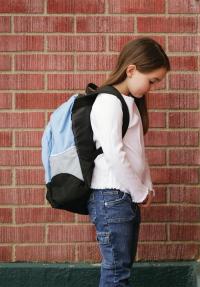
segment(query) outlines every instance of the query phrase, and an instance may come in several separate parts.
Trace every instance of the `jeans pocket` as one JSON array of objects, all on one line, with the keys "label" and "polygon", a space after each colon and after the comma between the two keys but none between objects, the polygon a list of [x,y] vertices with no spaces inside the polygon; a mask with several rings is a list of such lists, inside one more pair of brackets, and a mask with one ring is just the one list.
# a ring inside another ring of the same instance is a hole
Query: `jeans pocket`
[{"label": "jeans pocket", "polygon": [[99,244],[100,252],[102,256],[102,267],[105,269],[111,269],[115,268],[115,262],[113,250],[113,247],[111,243],[111,236],[110,232],[97,232],[97,240]]},{"label": "jeans pocket", "polygon": [[110,233],[108,232],[97,232],[97,240],[99,243],[100,244],[109,244],[110,242]]},{"label": "jeans pocket", "polygon": [[131,199],[130,195],[127,194],[127,193],[120,191],[116,191],[110,192],[108,191],[107,193],[107,190],[105,194],[104,192],[104,196],[105,206],[111,206],[118,205],[125,201],[127,201],[131,203]]},{"label": "jeans pocket", "polygon": [[107,201],[105,197],[105,206],[107,215],[107,219],[109,223],[116,223],[127,222],[131,221],[136,217],[137,207],[134,203],[133,205],[131,198],[129,194],[120,192],[118,198],[117,196],[113,197],[113,199],[108,200]]}]

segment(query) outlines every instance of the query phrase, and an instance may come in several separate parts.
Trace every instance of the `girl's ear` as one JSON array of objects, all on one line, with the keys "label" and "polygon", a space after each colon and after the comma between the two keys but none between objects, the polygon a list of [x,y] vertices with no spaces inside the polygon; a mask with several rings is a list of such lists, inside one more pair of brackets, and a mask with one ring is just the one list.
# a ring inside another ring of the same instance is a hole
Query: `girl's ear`
[{"label": "girl's ear", "polygon": [[135,72],[136,70],[136,65],[131,65],[133,64],[129,65],[128,66],[126,70],[127,77],[131,78]]}]

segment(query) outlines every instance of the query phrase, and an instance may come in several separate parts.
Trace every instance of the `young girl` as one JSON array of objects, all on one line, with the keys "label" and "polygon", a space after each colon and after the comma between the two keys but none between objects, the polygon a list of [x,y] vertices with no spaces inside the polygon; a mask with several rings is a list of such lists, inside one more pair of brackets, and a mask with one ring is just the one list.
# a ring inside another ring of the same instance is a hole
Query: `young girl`
[{"label": "young girl", "polygon": [[92,107],[91,116],[91,123],[97,148],[102,147],[103,153],[95,159],[95,166],[91,185],[92,193],[88,203],[88,208],[90,217],[96,228],[97,238],[99,244],[102,257],[100,287],[117,287],[130,286],[129,280],[131,268],[133,262],[136,254],[140,222],[140,207],[148,207],[151,203],[154,192],[151,180],[148,164],[145,157],[144,141],[143,136],[148,130],[148,116],[146,104],[146,95],[156,83],[161,81],[170,69],[169,59],[160,45],[152,39],[148,38],[140,38],[130,42],[124,47],[119,56],[117,64],[115,68],[106,81],[103,86],[110,85],[117,89],[123,97],[128,107],[130,120],[128,129],[123,139],[122,136],[122,123],[123,115],[121,102],[113,95],[100,93]]}]

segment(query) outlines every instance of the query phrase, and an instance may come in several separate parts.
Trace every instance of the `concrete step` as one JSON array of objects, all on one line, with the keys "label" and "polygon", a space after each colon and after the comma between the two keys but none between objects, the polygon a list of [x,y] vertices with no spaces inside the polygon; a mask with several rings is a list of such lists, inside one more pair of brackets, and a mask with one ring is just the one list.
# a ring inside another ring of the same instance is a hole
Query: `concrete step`
[{"label": "concrete step", "polygon": [[[64,263],[60,264],[42,263],[0,263],[0,287],[98,287],[99,276],[100,272],[100,264],[76,264]],[[140,262],[134,263],[132,270],[131,277],[132,286],[137,287],[200,287],[200,263],[192,261],[185,262],[146,262],[142,263]]]}]

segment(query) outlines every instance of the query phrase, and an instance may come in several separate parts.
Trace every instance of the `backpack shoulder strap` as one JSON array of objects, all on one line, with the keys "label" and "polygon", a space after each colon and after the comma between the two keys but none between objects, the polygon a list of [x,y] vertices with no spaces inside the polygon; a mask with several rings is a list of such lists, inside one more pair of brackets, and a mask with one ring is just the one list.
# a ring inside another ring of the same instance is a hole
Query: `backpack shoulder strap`
[{"label": "backpack shoulder strap", "polygon": [[[122,105],[123,117],[122,133],[122,137],[124,137],[128,128],[129,124],[130,117],[129,115],[129,111],[126,103],[123,97],[119,91],[115,88],[112,86],[107,86],[97,89],[98,94],[101,93],[106,93],[114,95],[119,99]],[[103,153],[103,151],[101,147],[96,151],[96,153],[95,157],[102,153]]]},{"label": "backpack shoulder strap", "polygon": [[130,117],[129,116],[129,111],[126,103],[123,97],[119,91],[115,88],[112,86],[105,86],[105,87],[98,89],[98,94],[101,93],[106,93],[114,95],[119,99],[122,105],[123,117],[122,133],[122,137],[124,137],[128,128],[129,124]]}]

